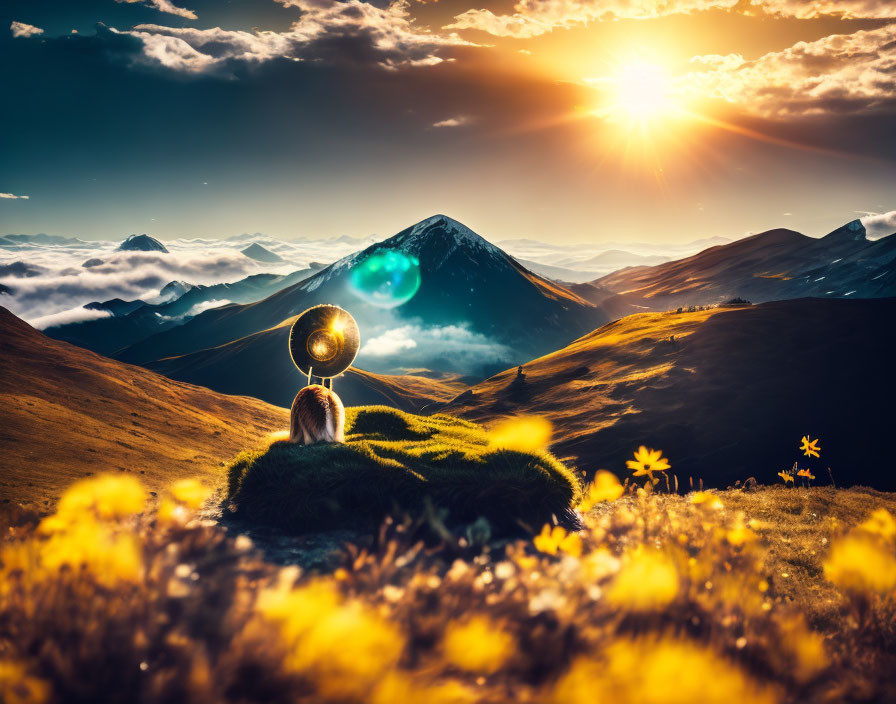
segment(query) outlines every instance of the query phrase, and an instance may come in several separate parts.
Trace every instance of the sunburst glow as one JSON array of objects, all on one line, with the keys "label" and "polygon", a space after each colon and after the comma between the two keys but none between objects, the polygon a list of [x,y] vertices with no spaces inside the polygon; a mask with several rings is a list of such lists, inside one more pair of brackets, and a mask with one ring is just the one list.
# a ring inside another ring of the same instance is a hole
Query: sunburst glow
[{"label": "sunburst glow", "polygon": [[598,82],[605,88],[603,105],[596,111],[602,116],[617,122],[632,126],[636,125],[643,126],[680,115],[680,106],[673,94],[671,79],[660,65],[643,61],[637,60],[623,64],[610,76]]}]

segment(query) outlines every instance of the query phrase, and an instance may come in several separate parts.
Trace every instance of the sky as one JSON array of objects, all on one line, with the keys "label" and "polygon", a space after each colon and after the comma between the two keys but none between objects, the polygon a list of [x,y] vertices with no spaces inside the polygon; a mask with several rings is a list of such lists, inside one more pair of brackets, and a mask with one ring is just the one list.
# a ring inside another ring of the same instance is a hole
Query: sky
[{"label": "sky", "polygon": [[883,235],[896,230],[896,4],[887,0],[483,0],[368,2],[356,0],[5,0],[0,11],[0,71],[5,99],[0,124],[0,233],[43,233],[113,240],[144,232],[164,240],[261,232],[277,238],[386,237],[436,212],[452,216],[493,241],[527,237],[557,244],[612,241],[678,242],[788,227],[817,237],[860,215]]}]

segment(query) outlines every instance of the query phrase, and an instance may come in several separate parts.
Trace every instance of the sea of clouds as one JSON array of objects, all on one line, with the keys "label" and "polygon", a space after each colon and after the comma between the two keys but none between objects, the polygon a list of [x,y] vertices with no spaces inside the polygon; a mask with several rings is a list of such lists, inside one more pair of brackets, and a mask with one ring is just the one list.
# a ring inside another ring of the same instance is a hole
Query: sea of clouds
[{"label": "sea of clouds", "polygon": [[[368,245],[373,241],[347,238],[287,242],[260,235],[244,235],[223,240],[185,239],[164,241],[169,252],[118,251],[119,242],[88,241],[59,245],[20,244],[14,247],[0,247],[0,284],[10,290],[8,294],[0,295],[0,304],[38,328],[104,316],[109,313],[82,308],[87,303],[112,299],[156,301],[163,286],[174,280],[206,285],[235,282],[253,274],[263,273],[286,274],[309,267],[311,263],[327,264]],[[282,258],[283,262],[261,263],[247,257],[240,252],[255,241]],[[92,259],[100,259],[102,264],[86,267],[82,264]]]}]

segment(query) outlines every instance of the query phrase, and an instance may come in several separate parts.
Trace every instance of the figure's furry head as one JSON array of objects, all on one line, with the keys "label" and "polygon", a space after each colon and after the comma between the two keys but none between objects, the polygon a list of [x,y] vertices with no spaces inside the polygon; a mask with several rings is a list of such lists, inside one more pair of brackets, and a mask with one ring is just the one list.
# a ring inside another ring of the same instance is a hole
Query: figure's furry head
[{"label": "figure's furry head", "polygon": [[344,407],[337,394],[330,389],[314,384],[301,389],[296,396],[291,407],[290,430],[290,441],[306,445],[321,442],[344,442],[344,432],[345,412]]}]

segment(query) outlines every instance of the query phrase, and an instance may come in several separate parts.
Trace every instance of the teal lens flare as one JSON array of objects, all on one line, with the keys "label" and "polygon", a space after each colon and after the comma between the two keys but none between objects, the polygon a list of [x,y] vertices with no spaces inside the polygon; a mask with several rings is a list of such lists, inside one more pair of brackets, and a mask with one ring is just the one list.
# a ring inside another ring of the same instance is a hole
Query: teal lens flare
[{"label": "teal lens flare", "polygon": [[380,249],[369,255],[353,267],[350,274],[350,286],[353,292],[367,302],[382,308],[392,308],[403,304],[410,300],[418,291],[421,283],[421,278],[419,260],[415,257],[396,250]]}]

